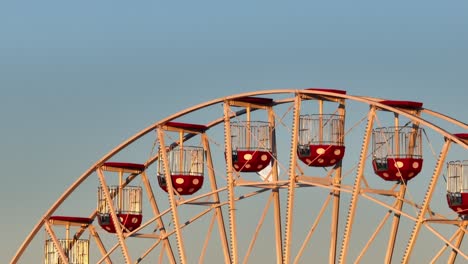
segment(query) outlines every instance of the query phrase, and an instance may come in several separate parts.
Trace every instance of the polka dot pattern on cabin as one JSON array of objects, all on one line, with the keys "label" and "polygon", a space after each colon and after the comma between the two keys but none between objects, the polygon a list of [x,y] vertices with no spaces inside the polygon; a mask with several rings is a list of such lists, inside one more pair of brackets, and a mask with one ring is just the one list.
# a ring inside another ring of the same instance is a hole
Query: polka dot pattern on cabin
[{"label": "polka dot pattern on cabin", "polygon": [[[173,187],[176,192],[180,195],[190,195],[196,192],[201,189],[204,181],[204,176],[200,175],[181,174],[177,174],[171,176]],[[168,187],[164,180],[159,180],[158,179],[159,186],[166,192],[168,192]],[[162,179],[165,177],[161,175],[158,178]]]},{"label": "polka dot pattern on cabin", "polygon": [[389,158],[383,161],[374,159],[372,163],[373,165],[374,172],[378,175],[383,179],[387,181],[407,181],[413,178],[421,172],[423,162],[422,158]]},{"label": "polka dot pattern on cabin", "polygon": [[268,166],[271,162],[272,158],[270,151],[258,150],[237,150],[237,159],[233,159],[233,166],[236,171],[241,172],[257,172],[263,169]]},{"label": "polka dot pattern on cabin", "polygon": [[[309,145],[307,150],[308,155],[304,155],[304,153],[301,153],[298,147],[298,156],[301,161],[307,165],[313,167],[328,167],[332,166],[336,164],[343,159],[345,151],[345,147],[336,145]],[[307,149],[307,145],[305,148],[301,147],[302,150]]]}]

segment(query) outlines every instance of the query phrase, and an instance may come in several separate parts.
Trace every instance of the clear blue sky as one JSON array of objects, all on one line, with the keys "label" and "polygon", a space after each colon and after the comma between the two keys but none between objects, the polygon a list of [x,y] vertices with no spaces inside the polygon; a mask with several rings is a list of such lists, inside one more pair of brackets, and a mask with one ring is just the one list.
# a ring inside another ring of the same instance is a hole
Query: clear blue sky
[{"label": "clear blue sky", "polygon": [[468,2],[464,0],[444,1],[217,1],[5,1],[0,2],[0,166],[1,170],[0,201],[2,234],[0,252],[0,263],[6,263],[43,213],[71,182],[98,159],[122,141],[150,124],[187,107],[222,96],[262,89],[324,87],[347,90],[349,94],[408,100],[422,101],[426,106],[465,121],[468,84]]}]

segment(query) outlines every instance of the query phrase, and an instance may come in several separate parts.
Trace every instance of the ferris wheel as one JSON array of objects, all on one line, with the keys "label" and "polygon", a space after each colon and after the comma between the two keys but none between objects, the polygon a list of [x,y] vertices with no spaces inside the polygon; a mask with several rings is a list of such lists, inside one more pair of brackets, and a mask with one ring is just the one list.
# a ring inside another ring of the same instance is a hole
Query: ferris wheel
[{"label": "ferris wheel", "polygon": [[467,124],[423,106],[421,102],[394,100],[365,96],[349,95],[345,90],[311,88],[256,91],[228,96],[199,104],[162,119],[139,132],[113,149],[77,178],[44,214],[13,256],[11,263],[26,263],[28,257],[47,263],[312,263],[393,263],[466,262],[468,258],[468,244],[463,240],[468,231],[468,164],[466,152],[468,145]]}]

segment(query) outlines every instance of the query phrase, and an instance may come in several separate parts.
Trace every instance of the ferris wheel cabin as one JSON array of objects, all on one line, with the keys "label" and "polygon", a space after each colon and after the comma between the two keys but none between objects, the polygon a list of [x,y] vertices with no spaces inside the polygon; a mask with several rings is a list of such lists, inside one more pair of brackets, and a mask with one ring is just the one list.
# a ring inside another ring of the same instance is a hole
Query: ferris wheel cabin
[{"label": "ferris wheel cabin", "polygon": [[239,172],[258,172],[269,166],[272,160],[272,144],[271,140],[272,126],[271,122],[259,121],[252,121],[250,112],[254,109],[264,109],[272,105],[273,100],[269,98],[251,97],[241,97],[243,98],[238,98],[234,101],[229,102],[230,105],[241,107],[245,107],[246,111],[246,120],[238,120],[230,122],[231,146],[231,151],[233,166],[234,169]]},{"label": "ferris wheel cabin", "polygon": [[[464,160],[462,161],[451,161],[447,163],[447,201],[450,208],[461,216],[465,219],[468,219],[468,160]],[[468,134],[454,134],[459,138],[464,140],[468,140]]]},{"label": "ferris wheel cabin", "polygon": [[[297,153],[300,160],[307,165],[313,167],[327,167],[334,166],[343,159],[345,153],[344,138],[344,99],[334,97],[319,95],[305,96],[306,99],[314,99],[318,100],[319,108],[318,114],[308,114],[300,115],[299,126],[300,124]],[[339,104],[334,114],[324,114],[323,106],[325,101],[336,102]],[[341,94],[346,94],[346,91],[341,90],[312,88],[306,90],[313,90]]]},{"label": "ferris wheel cabin", "polygon": [[[372,135],[372,149],[373,157],[372,164],[375,173],[383,179],[387,181],[398,181],[405,182],[413,178],[420,173],[423,165],[422,150],[422,135],[423,131],[417,124],[409,122],[403,126],[399,126],[400,120],[399,115],[395,113],[395,126],[383,127],[374,128]],[[418,102],[385,100],[380,103],[406,111],[410,111],[418,115],[423,103]]]},{"label": "ferris wheel cabin", "polygon": [[[190,195],[196,192],[202,188],[204,181],[204,148],[200,146],[184,146],[184,133],[195,134],[204,133],[208,128],[203,125],[174,122],[167,122],[163,128],[165,131],[174,131],[179,133],[179,143],[159,149],[158,178],[158,183],[161,189],[168,193],[168,177],[170,177],[171,183],[174,191],[181,195]],[[164,154],[167,155],[167,159],[162,158]],[[168,165],[163,161],[167,160]],[[168,169],[166,174],[166,165]]]},{"label": "ferris wheel cabin", "polygon": [[46,239],[44,249],[45,259],[44,263],[47,264],[68,263],[81,264],[89,264],[89,239],[76,239],[72,236],[70,237],[70,227],[87,228],[92,223],[93,219],[81,217],[61,216],[51,216],[48,220],[49,224],[53,226],[57,225],[64,226],[66,231],[65,238],[60,238],[55,237],[55,234],[49,234],[50,238]]},{"label": "ferris wheel cabin", "polygon": [[232,150],[233,166],[236,171],[247,172],[257,172],[263,169],[269,165],[272,157],[271,155],[270,140],[269,136],[270,126],[268,122],[256,121],[240,121],[231,123]]},{"label": "ferris wheel cabin", "polygon": [[115,211],[118,220],[123,232],[130,232],[140,227],[142,220],[142,188],[138,186],[125,186],[123,179],[124,174],[139,174],[145,171],[145,166],[142,164],[116,162],[106,162],[99,170],[110,172],[115,172],[119,174],[119,185],[106,186],[106,189],[101,186],[98,189],[98,205],[97,216],[99,224],[101,227],[110,233],[116,233],[115,221],[113,221],[112,212],[106,197],[108,193],[111,199],[111,203]]}]

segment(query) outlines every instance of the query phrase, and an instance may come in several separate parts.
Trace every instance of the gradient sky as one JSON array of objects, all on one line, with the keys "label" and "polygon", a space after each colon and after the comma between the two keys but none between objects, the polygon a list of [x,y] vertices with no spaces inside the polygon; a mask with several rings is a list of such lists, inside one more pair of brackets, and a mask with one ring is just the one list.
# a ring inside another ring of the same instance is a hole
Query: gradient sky
[{"label": "gradient sky", "polygon": [[468,2],[464,0],[442,1],[263,1],[5,1],[0,1],[0,166],[1,170],[0,201],[2,233],[0,252],[0,263],[7,263],[23,240],[45,211],[76,178],[99,158],[125,139],[154,122],[190,106],[223,96],[263,89],[323,87],[347,90],[348,94],[372,96],[393,99],[421,101],[427,107],[466,121],[468,78]]}]

